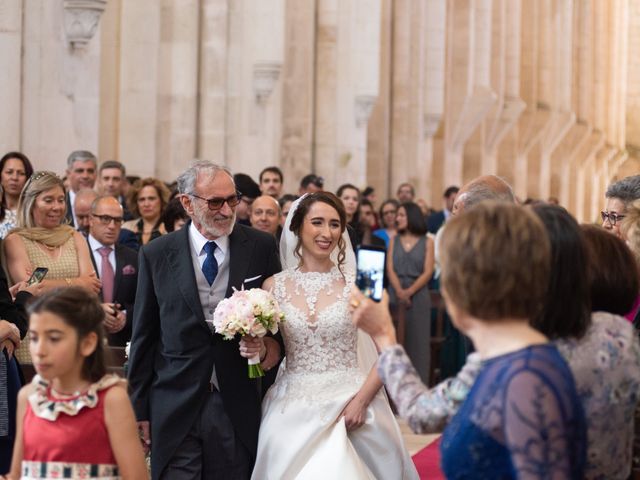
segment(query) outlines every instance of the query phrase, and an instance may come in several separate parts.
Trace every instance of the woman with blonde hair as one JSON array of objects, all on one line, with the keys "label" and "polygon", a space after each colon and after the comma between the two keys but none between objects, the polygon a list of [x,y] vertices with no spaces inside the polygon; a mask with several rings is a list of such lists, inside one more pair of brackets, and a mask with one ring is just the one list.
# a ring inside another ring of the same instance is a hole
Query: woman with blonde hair
[{"label": "woman with blonde hair", "polygon": [[20,196],[17,215],[17,228],[13,229],[2,243],[11,285],[28,279],[37,267],[46,267],[48,271],[45,278],[40,282],[44,291],[62,286],[77,285],[95,293],[100,292],[101,284],[95,273],[86,240],[81,234],[65,223],[66,206],[64,186],[61,179],[53,172],[41,171],[35,173],[25,185]]},{"label": "woman with blonde hair", "polygon": [[162,221],[162,215],[169,201],[170,193],[165,184],[161,181],[157,179],[149,177],[136,181],[129,191],[127,198],[127,202],[129,210],[135,218],[123,224],[122,229],[130,231],[134,233],[137,239],[139,246],[145,245],[150,241],[158,237],[167,233],[164,223]]}]

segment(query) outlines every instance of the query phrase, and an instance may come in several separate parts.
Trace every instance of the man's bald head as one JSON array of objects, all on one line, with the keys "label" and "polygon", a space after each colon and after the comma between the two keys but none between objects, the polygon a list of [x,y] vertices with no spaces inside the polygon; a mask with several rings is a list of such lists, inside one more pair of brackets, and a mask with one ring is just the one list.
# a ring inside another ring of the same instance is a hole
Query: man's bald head
[{"label": "man's bald head", "polygon": [[269,195],[262,195],[255,199],[251,206],[250,217],[250,222],[253,227],[271,234],[276,235],[279,224],[281,213],[280,205],[276,199]]},{"label": "man's bald head", "polygon": [[500,177],[493,175],[486,175],[477,178],[469,182],[460,189],[457,196],[454,204],[452,213],[456,214],[468,209],[486,200],[501,201],[511,203],[517,203],[510,185]]}]

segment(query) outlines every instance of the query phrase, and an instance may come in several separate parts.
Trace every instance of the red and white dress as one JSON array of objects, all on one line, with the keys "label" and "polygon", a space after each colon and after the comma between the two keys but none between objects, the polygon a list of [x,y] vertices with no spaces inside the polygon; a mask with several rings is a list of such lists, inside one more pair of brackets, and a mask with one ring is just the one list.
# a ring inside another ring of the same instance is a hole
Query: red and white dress
[{"label": "red and white dress", "polygon": [[35,387],[34,392],[30,395],[23,421],[23,446],[22,479],[84,479],[115,480],[120,478],[115,458],[110,443],[104,417],[104,399],[108,388],[125,381],[116,375],[110,374],[90,386],[87,391],[76,396],[61,398],[54,397],[47,381],[36,375],[32,382]]}]

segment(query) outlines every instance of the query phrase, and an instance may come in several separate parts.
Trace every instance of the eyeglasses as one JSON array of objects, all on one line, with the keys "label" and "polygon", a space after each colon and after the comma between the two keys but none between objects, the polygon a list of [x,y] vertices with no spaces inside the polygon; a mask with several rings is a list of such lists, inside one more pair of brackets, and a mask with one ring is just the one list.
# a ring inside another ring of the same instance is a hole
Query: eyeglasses
[{"label": "eyeglasses", "polygon": [[601,211],[601,215],[603,222],[607,221],[613,226],[615,226],[618,221],[621,220],[627,216],[625,215],[618,214],[614,212]]},{"label": "eyeglasses", "polygon": [[98,219],[102,225],[108,225],[113,221],[116,226],[122,224],[124,220],[123,217],[114,217],[107,215],[102,215],[92,214],[93,217]]},{"label": "eyeglasses", "polygon": [[393,214],[393,215],[397,214],[397,210],[386,210],[388,211],[383,211],[382,214],[385,215],[389,215]]},{"label": "eyeglasses", "polygon": [[214,197],[209,199],[201,197],[192,193],[190,195],[196,198],[206,201],[208,205],[209,210],[215,211],[221,209],[225,202],[232,208],[237,206],[242,198],[241,192],[236,192],[236,194],[230,196],[225,198],[221,197]]}]

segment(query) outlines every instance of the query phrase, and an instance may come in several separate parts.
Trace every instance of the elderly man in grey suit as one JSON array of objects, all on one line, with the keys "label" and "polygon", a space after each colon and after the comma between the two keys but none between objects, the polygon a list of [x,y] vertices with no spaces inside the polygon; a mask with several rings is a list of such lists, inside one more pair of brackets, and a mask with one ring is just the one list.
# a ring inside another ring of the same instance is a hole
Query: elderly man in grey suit
[{"label": "elderly man in grey suit", "polygon": [[182,204],[192,221],[183,228],[154,240],[140,250],[137,289],[129,370],[132,400],[142,434],[146,441],[151,441],[152,479],[249,479],[255,457],[260,419],[260,385],[248,378],[246,358],[259,353],[265,369],[273,367],[280,360],[281,344],[272,338],[226,341],[212,330],[213,313],[218,302],[233,293],[233,289],[261,287],[263,281],[281,269],[274,236],[235,223],[235,208],[241,199],[228,170],[206,161],[197,161],[177,179]]}]

